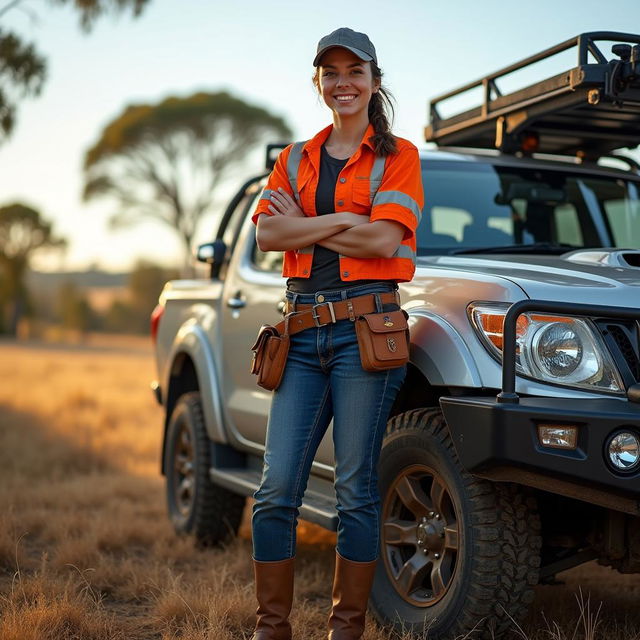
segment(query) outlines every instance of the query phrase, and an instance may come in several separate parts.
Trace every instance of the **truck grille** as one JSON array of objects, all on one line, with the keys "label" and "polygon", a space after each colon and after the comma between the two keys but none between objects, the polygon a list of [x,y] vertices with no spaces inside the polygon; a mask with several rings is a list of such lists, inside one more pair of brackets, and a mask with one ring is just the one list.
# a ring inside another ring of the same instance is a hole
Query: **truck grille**
[{"label": "truck grille", "polygon": [[[596,323],[619,368],[623,373],[623,377],[631,377],[634,379],[626,381],[629,383],[640,382],[640,343],[639,345],[640,324],[632,322],[626,322],[606,320],[598,320]],[[628,369],[628,374],[624,376],[624,363]]]}]

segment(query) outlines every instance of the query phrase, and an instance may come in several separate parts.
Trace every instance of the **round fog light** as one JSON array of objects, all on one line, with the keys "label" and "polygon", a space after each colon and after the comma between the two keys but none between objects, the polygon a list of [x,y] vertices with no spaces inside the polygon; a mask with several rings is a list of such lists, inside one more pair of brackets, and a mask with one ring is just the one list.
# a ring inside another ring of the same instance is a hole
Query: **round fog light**
[{"label": "round fog light", "polygon": [[624,431],[617,434],[609,441],[608,450],[609,459],[614,468],[620,471],[630,471],[639,466],[640,460],[640,440],[638,436],[633,433]]}]

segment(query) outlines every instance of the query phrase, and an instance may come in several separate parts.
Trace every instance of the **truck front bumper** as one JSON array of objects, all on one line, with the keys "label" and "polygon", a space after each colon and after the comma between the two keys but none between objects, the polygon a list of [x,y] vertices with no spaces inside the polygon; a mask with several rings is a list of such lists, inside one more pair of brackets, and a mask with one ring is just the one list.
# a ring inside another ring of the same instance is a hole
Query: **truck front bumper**
[{"label": "truck front bumper", "polygon": [[[554,398],[521,398],[518,403],[500,403],[493,397],[443,397],[440,401],[460,462],[470,473],[498,481],[515,482],[640,516],[640,466],[625,474],[615,470],[607,461],[607,444],[617,431],[630,431],[640,436],[640,405],[626,400],[600,398],[588,399]],[[576,449],[561,449],[543,446],[539,440],[538,429],[539,425],[576,425],[578,434]]]}]

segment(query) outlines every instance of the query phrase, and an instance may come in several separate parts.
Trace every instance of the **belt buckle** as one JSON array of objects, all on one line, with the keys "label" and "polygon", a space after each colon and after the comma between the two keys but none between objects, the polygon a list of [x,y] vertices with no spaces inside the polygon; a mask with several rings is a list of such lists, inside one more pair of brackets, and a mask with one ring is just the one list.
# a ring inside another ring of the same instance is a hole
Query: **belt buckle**
[{"label": "belt buckle", "polygon": [[332,323],[336,323],[336,318],[334,309],[333,304],[331,301],[325,302],[314,304],[311,310],[315,326],[318,327],[325,326],[319,323],[319,316],[316,312],[316,308],[324,305],[328,305]]}]

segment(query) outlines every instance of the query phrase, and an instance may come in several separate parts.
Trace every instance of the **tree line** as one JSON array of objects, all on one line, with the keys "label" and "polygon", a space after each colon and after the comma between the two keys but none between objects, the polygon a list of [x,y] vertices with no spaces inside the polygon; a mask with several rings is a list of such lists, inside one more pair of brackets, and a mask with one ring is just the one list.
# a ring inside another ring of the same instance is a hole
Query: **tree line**
[{"label": "tree line", "polygon": [[[275,141],[288,141],[292,134],[287,122],[259,106],[250,104],[226,91],[201,92],[186,96],[171,96],[157,102],[127,105],[102,131],[86,151],[83,164],[84,180],[82,198],[86,201],[103,199],[113,203],[114,212],[109,221],[112,228],[134,225],[142,221],[153,220],[172,229],[180,239],[185,252],[181,274],[192,276],[194,240],[204,216],[214,211],[215,193],[220,184],[241,170],[249,153],[259,145]],[[21,201],[0,205],[0,332],[15,334],[21,317],[33,312],[25,280],[32,256],[38,252],[64,249],[69,241],[57,235],[47,217]],[[38,94],[46,78],[46,58],[17,34],[0,27],[0,144],[14,131],[18,101]],[[49,0],[54,5],[70,4],[77,10],[82,28],[88,31],[104,13],[130,10],[134,16],[141,15],[149,0]],[[89,328],[104,327],[105,320],[97,318],[79,292],[70,285],[60,295],[61,318],[67,323]],[[134,317],[139,309],[113,307],[108,326],[138,326]],[[13,0],[0,7],[0,18],[10,10],[26,9],[29,0]],[[132,272],[132,279],[150,277],[151,265],[143,265]]]},{"label": "tree line", "polygon": [[122,295],[115,297],[107,309],[93,308],[86,290],[70,278],[64,279],[55,289],[31,291],[28,282],[30,257],[38,251],[64,250],[67,242],[53,233],[50,223],[45,221],[37,210],[18,203],[0,207],[0,334],[17,335],[20,325],[26,321],[32,327],[54,326],[79,332],[98,331],[129,333],[148,333],[150,316],[166,281],[180,276],[178,270],[165,268],[145,261],[138,261],[128,275]]},{"label": "tree line", "polygon": [[91,332],[99,332],[137,334],[150,334],[150,316],[165,283],[178,276],[177,270],[163,267],[142,260],[137,262],[128,274],[121,295],[115,296],[106,308],[97,308],[93,305],[86,289],[72,279],[64,279],[50,296],[30,296],[29,316],[35,326],[39,325],[72,331],[81,336]]}]

